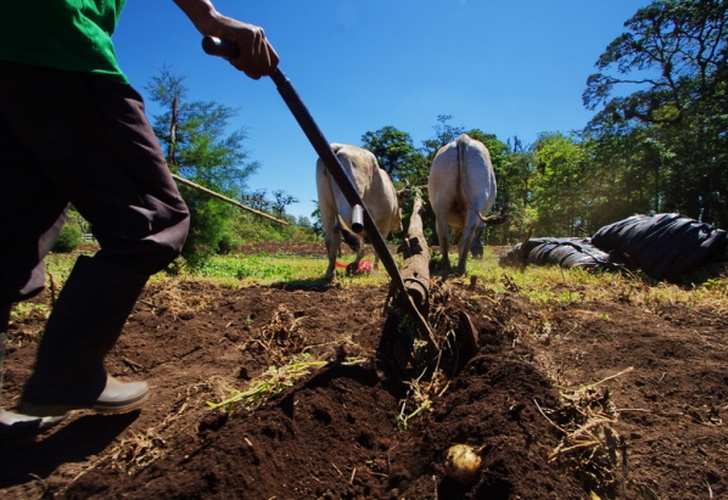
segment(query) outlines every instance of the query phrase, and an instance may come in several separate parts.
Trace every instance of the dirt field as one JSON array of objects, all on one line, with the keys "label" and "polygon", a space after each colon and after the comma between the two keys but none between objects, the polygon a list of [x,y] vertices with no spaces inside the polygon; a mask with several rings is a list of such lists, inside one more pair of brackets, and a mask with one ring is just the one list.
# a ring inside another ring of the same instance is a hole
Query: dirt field
[{"label": "dirt field", "polygon": [[[558,291],[584,300],[539,301],[506,276],[501,287],[451,280],[447,305],[468,312],[477,330],[479,350],[460,373],[447,381],[420,382],[427,397],[401,393],[382,380],[370,363],[382,333],[386,286],[306,289],[296,286],[231,288],[207,281],[167,280],[151,284],[136,308],[109,362],[114,375],[147,378],[155,389],[151,400],[143,412],[124,416],[79,415],[33,443],[4,443],[0,451],[0,497],[17,498],[48,496],[103,497],[388,498],[624,498],[721,498],[728,495],[728,320],[723,309],[667,300],[643,301],[642,284],[610,290],[610,277],[602,278],[603,298],[596,302],[578,285]],[[13,400],[30,370],[38,335],[47,310],[40,306],[17,317],[11,329],[4,393]],[[478,448],[484,462],[475,481],[465,486],[445,476],[444,453],[455,443],[466,443]],[[212,411],[207,404],[272,384],[277,386],[263,397]],[[287,376],[289,367],[302,376]]]}]

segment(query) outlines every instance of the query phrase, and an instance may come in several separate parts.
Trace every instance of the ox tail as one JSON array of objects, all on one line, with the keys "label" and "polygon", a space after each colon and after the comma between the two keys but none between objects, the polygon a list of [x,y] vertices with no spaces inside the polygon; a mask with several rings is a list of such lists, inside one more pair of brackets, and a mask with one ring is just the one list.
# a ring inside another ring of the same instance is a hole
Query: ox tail
[{"label": "ox tail", "polygon": [[507,214],[504,210],[499,213],[486,216],[478,212],[479,219],[485,224],[490,225],[497,225],[505,223],[508,219]]},{"label": "ox tail", "polygon": [[[352,230],[341,215],[340,203],[346,203],[346,201],[339,199],[335,188],[336,182],[325,167],[324,172],[329,179],[329,187],[335,210],[336,210],[336,226],[340,232],[344,241],[354,252],[358,252],[362,245],[362,238]],[[338,156],[339,152],[344,147],[342,144],[332,143],[331,142],[330,147],[334,154]]]},{"label": "ox tail", "polygon": [[465,189],[468,184],[467,173],[467,169],[465,163],[465,150],[467,146],[464,139],[461,135],[456,141],[457,154],[458,172],[458,188],[461,201],[466,207],[468,198]]},{"label": "ox tail", "polygon": [[[460,191],[460,199],[468,211],[470,208],[468,201],[468,196],[465,190],[469,180],[468,177],[468,171],[467,166],[465,163],[465,150],[468,146],[467,141],[464,136],[460,135],[455,142],[458,152],[458,188]],[[489,218],[484,216],[478,211],[478,216],[480,220],[487,224],[491,221]]]},{"label": "ox tail", "polygon": [[[467,197],[465,189],[469,182],[468,178],[466,160],[465,154],[467,145],[465,138],[461,136],[456,140],[457,150],[458,172],[458,186],[463,203],[467,203]],[[498,225],[507,221],[507,215],[505,207],[500,213],[488,215],[486,216],[479,212],[477,214],[480,220],[486,225]]]},{"label": "ox tail", "polygon": [[340,213],[337,213],[337,222],[344,241],[354,252],[358,252],[360,250],[362,243],[362,238],[353,231],[344,220]]}]

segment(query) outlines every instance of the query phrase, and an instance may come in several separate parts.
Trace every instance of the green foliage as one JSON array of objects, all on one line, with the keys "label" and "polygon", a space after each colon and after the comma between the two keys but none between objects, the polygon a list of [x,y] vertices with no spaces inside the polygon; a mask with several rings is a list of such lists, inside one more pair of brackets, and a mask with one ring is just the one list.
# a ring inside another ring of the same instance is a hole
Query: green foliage
[{"label": "green foliage", "polygon": [[290,205],[298,202],[298,199],[282,190],[278,189],[278,190],[273,191],[274,200],[271,202],[271,206],[273,213],[279,217],[285,216],[286,208]]},{"label": "green foliage", "polygon": [[319,238],[312,228],[298,224],[293,221],[289,226],[283,226],[250,214],[239,212],[234,214],[230,221],[229,232],[231,239],[233,250],[237,250],[242,245],[247,242],[318,242]]},{"label": "green foliage", "polygon": [[587,233],[588,199],[583,180],[589,178],[587,167],[585,147],[572,138],[557,133],[542,135],[534,146],[533,158],[536,171],[531,182],[532,194],[532,205],[538,215],[535,226],[540,234],[572,235]]},{"label": "green foliage", "polygon": [[377,157],[380,167],[386,171],[395,182],[404,180],[413,181],[415,177],[421,177],[424,164],[420,155],[414,146],[410,135],[392,126],[386,126],[374,131],[367,132],[361,137],[362,147],[370,151]]},{"label": "green foliage", "polygon": [[445,145],[451,142],[464,132],[464,127],[460,126],[454,126],[449,123],[452,119],[452,115],[437,115],[436,124],[433,128],[435,132],[434,136],[423,141],[422,146],[422,153],[426,158],[429,165],[439,149]]},{"label": "green foliage", "polygon": [[[246,138],[244,129],[228,132],[229,122],[238,113],[233,109],[215,102],[187,101],[184,79],[163,69],[152,81],[148,87],[154,101],[163,107],[163,112],[154,118],[155,131],[166,151],[169,165],[183,176],[209,188],[235,198],[239,197],[245,188],[247,179],[259,167],[258,163],[249,161],[248,154],[243,145]],[[182,254],[191,266],[199,267],[221,249],[231,246],[231,220],[237,209],[190,188],[182,186],[181,192],[191,212],[191,228]]]},{"label": "green foliage", "polygon": [[51,308],[46,304],[30,302],[29,300],[24,302],[20,302],[13,304],[10,317],[12,323],[26,321],[34,316],[39,316],[46,320],[50,313]]},{"label": "green foliage", "polygon": [[[580,268],[566,269],[555,266],[531,266],[521,269],[500,266],[496,255],[491,248],[486,247],[484,260],[469,260],[469,274],[477,277],[479,283],[500,293],[515,284],[522,294],[534,301],[558,305],[565,302],[569,303],[586,301],[621,300],[626,296],[636,303],[650,303],[683,304],[689,308],[707,307],[719,310],[728,309],[728,277],[713,278],[691,287],[680,286],[669,283],[661,283],[649,286],[633,276],[610,273],[590,273]],[[286,255],[259,255],[238,255],[214,256],[202,267],[196,270],[180,268],[179,276],[172,279],[197,279],[201,277],[228,285],[243,286],[253,283],[265,285],[286,281],[305,283],[314,283],[322,276],[327,264],[325,256],[309,257]],[[66,254],[50,254],[46,260],[47,268],[53,275],[58,288],[62,287],[74,264],[77,256]],[[380,270],[369,275],[350,278],[342,274],[339,278],[342,286],[380,286],[390,282],[385,271]],[[163,272],[151,278],[155,280],[169,279]],[[465,285],[469,277],[451,278]],[[44,312],[42,307],[32,314]]]},{"label": "green foliage", "polygon": [[[524,147],[517,138],[505,142],[481,129],[453,125],[451,115],[438,115],[432,136],[424,140],[413,158],[411,136],[390,126],[364,134],[362,141],[395,176],[400,185],[421,186],[426,184],[430,163],[438,149],[465,131],[488,147],[496,174],[498,189],[496,209],[507,207],[507,223],[486,229],[486,241],[493,243],[507,243],[519,240],[528,234],[561,236],[590,234],[601,226],[635,213],[675,211],[724,227],[728,225],[728,2],[721,0],[655,0],[625,22],[625,32],[610,43],[597,62],[597,72],[589,77],[583,99],[586,106],[597,113],[583,131],[570,134],[544,132],[531,147]],[[427,233],[433,234],[434,218],[429,210],[423,216]],[[414,169],[398,165],[417,165]]]},{"label": "green foliage", "polygon": [[315,235],[319,237],[323,237],[323,227],[321,221],[321,214],[318,202],[318,200],[313,200],[316,208],[312,211],[311,216],[312,221],[311,228]]},{"label": "green foliage", "polygon": [[228,237],[230,230],[230,220],[234,212],[232,207],[216,200],[211,200],[203,194],[186,187],[182,185],[181,192],[191,212],[190,232],[182,254],[186,261],[193,267],[198,267],[204,264],[210,257],[218,252],[222,240]]},{"label": "green foliage", "polygon": [[589,77],[583,99],[589,109],[600,109],[586,128],[587,136],[599,143],[606,142],[616,158],[630,157],[632,163],[616,165],[623,170],[617,173],[624,188],[629,178],[632,196],[626,202],[628,206],[649,207],[659,211],[674,210],[725,226],[728,222],[728,177],[726,170],[728,159],[728,2],[721,0],[657,0],[637,11],[625,24],[626,31],[610,43],[597,62],[598,72]]},{"label": "green foliage", "polygon": [[264,279],[268,279],[275,278],[283,281],[293,278],[294,266],[284,262],[278,262],[272,259],[261,256],[247,256],[235,258],[209,260],[203,266],[199,268],[199,275],[213,277],[230,276],[240,280],[247,278]]},{"label": "green foliage", "polygon": [[53,247],[52,251],[60,253],[67,253],[71,252],[77,248],[81,242],[82,238],[82,232],[80,227],[74,220],[68,220],[64,225],[59,234],[58,238]]}]

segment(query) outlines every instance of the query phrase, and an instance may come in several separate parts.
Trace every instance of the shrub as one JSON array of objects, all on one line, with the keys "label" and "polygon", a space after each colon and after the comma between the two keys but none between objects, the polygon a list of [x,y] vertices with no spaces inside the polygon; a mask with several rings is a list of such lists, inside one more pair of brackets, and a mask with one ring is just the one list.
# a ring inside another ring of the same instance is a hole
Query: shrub
[{"label": "shrub", "polygon": [[233,209],[227,205],[216,200],[212,200],[206,195],[185,188],[181,191],[191,212],[191,223],[188,237],[182,252],[184,258],[191,268],[196,269],[201,267],[218,251],[220,241],[226,232]]},{"label": "shrub", "polygon": [[230,253],[233,249],[234,245],[233,237],[229,234],[223,234],[221,238],[218,242],[218,246],[217,253],[220,255],[226,255]]},{"label": "shrub", "polygon": [[53,248],[52,251],[60,253],[69,253],[78,247],[82,239],[82,233],[78,224],[72,221],[68,221],[63,227]]}]

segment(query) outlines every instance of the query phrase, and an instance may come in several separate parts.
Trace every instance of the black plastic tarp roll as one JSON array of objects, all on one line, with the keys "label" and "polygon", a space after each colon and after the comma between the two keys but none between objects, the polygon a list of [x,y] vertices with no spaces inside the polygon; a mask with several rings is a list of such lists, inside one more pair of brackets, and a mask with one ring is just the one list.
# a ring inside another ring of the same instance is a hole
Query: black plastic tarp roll
[{"label": "black plastic tarp roll", "polygon": [[567,268],[580,267],[592,269],[601,268],[609,265],[609,255],[593,246],[588,238],[546,238],[532,238],[523,243],[517,245],[501,258],[501,263],[505,265],[527,264],[540,265],[556,265]]},{"label": "black plastic tarp roll", "polygon": [[705,265],[726,258],[727,232],[672,212],[650,216],[646,215],[636,215],[605,226],[598,230],[592,238],[592,243],[600,249],[610,254],[611,258],[642,270],[652,277],[658,279],[676,279]]}]

